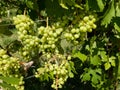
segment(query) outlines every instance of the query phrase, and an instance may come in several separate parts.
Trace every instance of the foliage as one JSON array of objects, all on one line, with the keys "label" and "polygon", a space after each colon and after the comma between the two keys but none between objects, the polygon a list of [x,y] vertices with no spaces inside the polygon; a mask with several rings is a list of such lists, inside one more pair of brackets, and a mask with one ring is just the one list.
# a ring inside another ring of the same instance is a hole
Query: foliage
[{"label": "foliage", "polygon": [[0,9],[0,71],[0,79],[3,82],[0,82],[0,86],[12,90],[16,89],[19,90],[29,90],[30,88],[34,90],[46,90],[50,89],[73,90],[82,90],[86,89],[99,90],[119,90],[120,80],[120,44],[120,21],[120,1],[118,0],[42,0],[2,0],[0,3],[1,8]]}]

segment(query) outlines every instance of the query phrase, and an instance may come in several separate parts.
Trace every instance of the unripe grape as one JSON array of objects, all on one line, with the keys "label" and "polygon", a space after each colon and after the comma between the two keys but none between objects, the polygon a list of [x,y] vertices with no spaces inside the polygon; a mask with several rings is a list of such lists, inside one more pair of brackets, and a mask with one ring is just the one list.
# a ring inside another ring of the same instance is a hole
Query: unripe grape
[{"label": "unripe grape", "polygon": [[75,34],[74,36],[76,39],[79,38],[79,34]]},{"label": "unripe grape", "polygon": [[76,29],[74,27],[71,31],[72,33],[76,33]]},{"label": "unripe grape", "polygon": [[83,18],[84,22],[88,22],[89,20],[89,18],[90,17],[86,16]]},{"label": "unripe grape", "polygon": [[49,54],[47,54],[47,58],[50,58],[52,56]]},{"label": "unripe grape", "polygon": [[81,32],[86,32],[87,30],[87,28],[83,26],[81,26],[80,29]]},{"label": "unripe grape", "polygon": [[86,25],[87,30],[92,28],[91,27],[90,25]]},{"label": "unripe grape", "polygon": [[3,55],[2,58],[4,59],[6,59],[10,56],[6,55]]},{"label": "unripe grape", "polygon": [[94,23],[92,27],[94,28],[92,29],[96,29],[96,27],[97,27]]},{"label": "unripe grape", "polygon": [[67,60],[71,60],[71,57],[70,54],[67,58]]},{"label": "unripe grape", "polygon": [[25,51],[24,51],[23,54],[23,56],[25,56],[29,53]]},{"label": "unripe grape", "polygon": [[96,22],[96,19],[94,18],[93,17],[92,22]]},{"label": "unripe grape", "polygon": [[90,24],[92,27],[94,23],[93,22],[93,21],[89,21],[87,22],[89,26]]},{"label": "unripe grape", "polygon": [[92,29],[88,29],[88,32],[92,32]]}]

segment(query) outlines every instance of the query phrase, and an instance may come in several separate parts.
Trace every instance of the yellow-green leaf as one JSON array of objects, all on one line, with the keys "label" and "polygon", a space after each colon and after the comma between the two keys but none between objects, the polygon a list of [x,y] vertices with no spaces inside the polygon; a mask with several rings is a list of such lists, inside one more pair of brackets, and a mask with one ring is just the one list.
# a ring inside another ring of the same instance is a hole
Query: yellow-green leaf
[{"label": "yellow-green leaf", "polygon": [[111,66],[109,62],[108,62],[104,64],[105,70],[108,70]]}]

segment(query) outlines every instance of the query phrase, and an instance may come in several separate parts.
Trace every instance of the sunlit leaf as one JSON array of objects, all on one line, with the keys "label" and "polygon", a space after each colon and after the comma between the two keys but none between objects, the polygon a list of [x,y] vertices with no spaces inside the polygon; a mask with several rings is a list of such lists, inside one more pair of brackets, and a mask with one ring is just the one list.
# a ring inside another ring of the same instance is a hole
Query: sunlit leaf
[{"label": "sunlit leaf", "polygon": [[83,62],[86,61],[87,57],[86,55],[79,52],[78,52],[74,54],[73,57],[78,58]]},{"label": "sunlit leaf", "polygon": [[117,59],[113,56],[112,55],[109,59],[109,63],[110,62],[112,66],[115,66],[115,59]]},{"label": "sunlit leaf", "polygon": [[96,0],[98,5],[100,9],[100,11],[103,11],[104,7],[104,5],[103,0]]},{"label": "sunlit leaf", "polygon": [[98,55],[96,55],[90,58],[90,60],[91,64],[96,65],[100,65],[100,57],[99,59]]},{"label": "sunlit leaf", "polygon": [[92,83],[97,84],[98,82],[98,80],[100,76],[96,74],[97,75],[92,76],[92,80],[91,78]]},{"label": "sunlit leaf", "polygon": [[120,32],[120,17],[116,17],[111,20],[113,21],[115,30],[118,30],[116,31]]},{"label": "sunlit leaf", "polygon": [[118,16],[119,18],[120,14],[120,3],[119,3],[117,4],[116,5],[116,16]]},{"label": "sunlit leaf", "polygon": [[105,68],[105,70],[108,70],[111,66],[109,62],[108,62],[104,64]]},{"label": "sunlit leaf", "polygon": [[69,72],[69,77],[72,78],[74,77],[74,74],[71,72]]},{"label": "sunlit leaf", "polygon": [[8,89],[6,90],[16,90],[16,88],[4,82],[2,83],[0,83],[0,87],[1,86],[4,88],[6,89],[4,90]]},{"label": "sunlit leaf", "polygon": [[14,84],[19,85],[20,79],[19,78],[11,77],[6,77],[0,76],[0,80],[1,79],[5,82],[9,84]]},{"label": "sunlit leaf", "polygon": [[85,81],[89,81],[91,77],[89,73],[84,73],[86,74],[83,74],[82,80]]},{"label": "sunlit leaf", "polygon": [[100,55],[102,59],[101,61],[105,62],[108,61],[107,56],[105,51],[100,51]]}]

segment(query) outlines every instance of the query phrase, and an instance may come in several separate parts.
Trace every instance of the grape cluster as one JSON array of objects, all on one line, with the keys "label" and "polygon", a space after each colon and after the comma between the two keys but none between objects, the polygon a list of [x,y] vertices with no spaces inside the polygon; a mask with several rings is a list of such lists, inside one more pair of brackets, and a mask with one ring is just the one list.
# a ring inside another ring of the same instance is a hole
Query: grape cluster
[{"label": "grape cluster", "polygon": [[[37,50],[38,47],[39,47],[39,41],[40,41],[39,38],[37,36],[27,35],[24,37],[25,40],[22,43],[24,45],[21,50],[19,52],[24,57],[25,60],[29,60],[30,58],[35,55],[35,51]],[[26,38],[26,39],[25,38]]]},{"label": "grape cluster", "polygon": [[13,21],[15,22],[13,22],[18,30],[18,32],[20,40],[23,40],[25,35],[28,34],[34,34],[34,31],[31,29],[33,29],[34,21],[33,21],[28,17],[24,15],[18,15],[15,17],[13,17]]},{"label": "grape cluster", "polygon": [[57,48],[56,47],[56,43],[59,39],[59,37],[61,33],[63,30],[62,28],[48,27],[50,26],[46,27],[42,26],[39,28],[38,27],[38,32],[40,40],[40,46],[39,44],[40,50],[42,50],[44,53],[45,51],[48,52],[53,51],[54,52]]},{"label": "grape cluster", "polygon": [[96,27],[96,24],[94,24],[96,20],[93,15],[88,15],[90,16],[85,16],[81,22],[79,23],[79,27],[81,32],[92,32],[92,29],[96,29],[97,25]]},{"label": "grape cluster", "polygon": [[76,28],[72,28],[71,30],[66,30],[68,31],[64,33],[64,37],[69,41],[72,41],[74,45],[75,44],[78,44],[78,40],[80,37],[80,29]]},{"label": "grape cluster", "polygon": [[64,36],[68,41],[72,41],[74,45],[75,44],[78,44],[81,39],[82,39],[83,37],[84,39],[86,34],[84,33],[88,32],[92,32],[93,31],[91,30],[96,28],[96,25],[94,24],[96,20],[94,17],[95,16],[90,15],[89,16],[85,16],[82,21],[81,21],[77,24],[74,26],[69,27],[71,28],[66,28],[66,33],[65,31]]},{"label": "grape cluster", "polygon": [[14,86],[18,89],[16,90],[24,90],[24,86],[23,85],[24,83],[23,78],[19,70],[20,70],[20,64],[18,58],[8,56],[6,53],[7,52],[3,49],[0,49],[0,75],[2,75],[6,77],[14,77],[21,78],[19,84],[20,85],[12,85]]},{"label": "grape cluster", "polygon": [[[58,54],[54,56],[48,61],[50,62],[46,62],[44,66],[44,68],[39,68],[38,67],[37,72],[35,76],[38,78],[39,78],[45,75],[46,73],[50,75],[52,72],[53,75],[53,79],[52,77],[53,81],[53,84],[50,86],[55,89],[58,88],[62,88],[62,86],[65,82],[69,76],[69,72],[68,67],[69,69],[69,63],[67,59],[66,61],[66,57],[60,54]],[[69,59],[71,58],[69,57],[68,57]]]},{"label": "grape cluster", "polygon": [[15,25],[18,30],[18,37],[20,41],[21,41],[23,46],[22,49],[21,51],[20,49],[20,54],[25,58],[23,59],[29,60],[30,56],[33,56],[31,55],[35,48],[37,48],[39,45],[39,39],[36,35],[36,33],[34,29],[33,30],[34,24],[34,22],[28,17],[24,15],[18,15],[15,17],[13,17],[13,20]]}]

